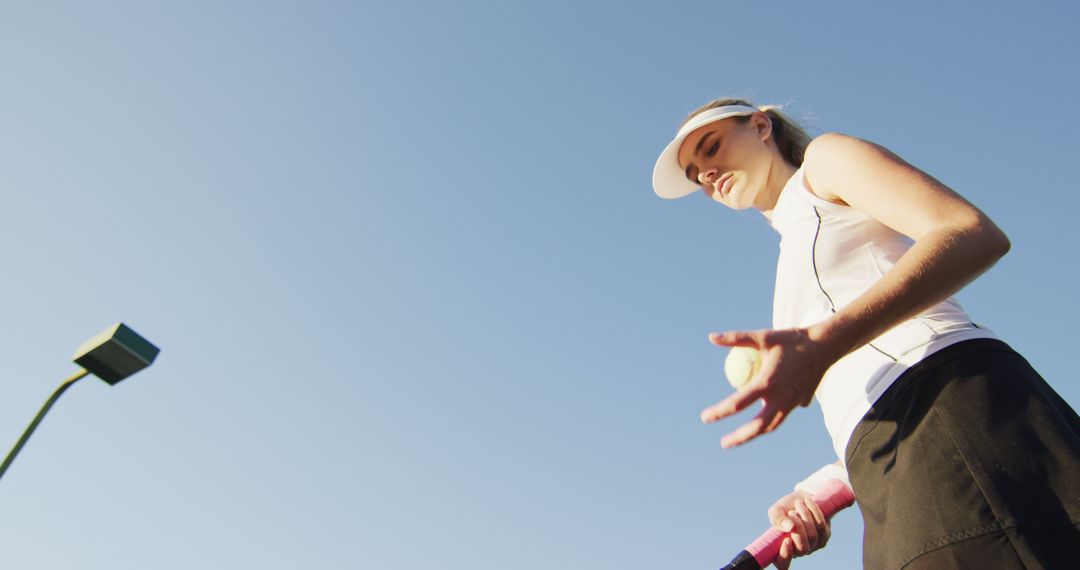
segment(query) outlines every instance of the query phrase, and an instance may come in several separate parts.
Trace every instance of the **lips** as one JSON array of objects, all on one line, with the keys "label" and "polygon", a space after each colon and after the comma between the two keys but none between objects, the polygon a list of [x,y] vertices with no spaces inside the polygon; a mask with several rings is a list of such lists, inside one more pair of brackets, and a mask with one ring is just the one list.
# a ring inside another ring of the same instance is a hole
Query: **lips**
[{"label": "lips", "polygon": [[731,186],[730,182],[734,174],[730,173],[726,174],[717,180],[716,185],[714,186],[721,195],[722,196],[726,196],[730,192]]}]

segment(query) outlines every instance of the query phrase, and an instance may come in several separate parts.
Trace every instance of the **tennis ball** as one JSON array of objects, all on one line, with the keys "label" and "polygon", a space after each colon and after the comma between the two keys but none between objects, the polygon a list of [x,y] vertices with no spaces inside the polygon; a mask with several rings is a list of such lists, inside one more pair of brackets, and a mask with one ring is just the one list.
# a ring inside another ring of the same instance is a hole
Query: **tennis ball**
[{"label": "tennis ball", "polygon": [[756,374],[760,370],[762,362],[759,351],[749,347],[733,347],[726,358],[724,368],[727,379],[734,388],[738,389],[746,385]]}]

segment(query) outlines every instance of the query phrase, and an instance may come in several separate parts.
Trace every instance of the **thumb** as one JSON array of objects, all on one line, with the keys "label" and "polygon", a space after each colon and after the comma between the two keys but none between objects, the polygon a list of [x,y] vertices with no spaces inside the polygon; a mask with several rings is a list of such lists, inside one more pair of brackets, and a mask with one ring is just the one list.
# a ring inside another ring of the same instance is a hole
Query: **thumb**
[{"label": "thumb", "polygon": [[768,512],[768,517],[772,526],[784,532],[788,532],[793,528],[793,524],[787,515],[789,508],[786,502],[787,496],[772,506]]},{"label": "thumb", "polygon": [[727,346],[731,347],[738,346],[757,348],[761,346],[761,342],[758,338],[759,334],[752,332],[731,331],[720,333],[709,333],[709,339],[712,344],[719,346]]}]

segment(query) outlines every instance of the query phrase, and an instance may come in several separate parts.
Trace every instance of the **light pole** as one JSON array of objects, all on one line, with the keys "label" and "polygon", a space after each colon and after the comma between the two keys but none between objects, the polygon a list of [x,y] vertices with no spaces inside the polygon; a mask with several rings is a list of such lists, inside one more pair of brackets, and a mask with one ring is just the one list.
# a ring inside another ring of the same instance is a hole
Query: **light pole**
[{"label": "light pole", "polygon": [[72,384],[90,374],[94,374],[109,384],[113,385],[148,366],[153,362],[160,350],[123,323],[117,323],[79,346],[72,360],[83,369],[63,381],[46,402],[0,466],[0,478],[5,473],[15,458],[49,410],[58,399]]}]

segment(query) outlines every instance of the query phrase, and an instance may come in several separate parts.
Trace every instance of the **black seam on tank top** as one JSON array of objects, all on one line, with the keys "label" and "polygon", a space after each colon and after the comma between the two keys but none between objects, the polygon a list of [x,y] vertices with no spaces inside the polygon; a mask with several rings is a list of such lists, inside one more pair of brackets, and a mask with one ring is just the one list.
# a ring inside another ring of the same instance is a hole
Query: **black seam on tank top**
[{"label": "black seam on tank top", "polygon": [[816,262],[816,246],[821,229],[822,220],[816,206],[813,207],[817,220],[817,225],[813,241],[811,254],[812,258],[812,266],[819,289],[826,297],[830,305],[830,310],[834,313],[836,312],[835,305],[831,297],[825,290],[821,282]]},{"label": "black seam on tank top", "polygon": [[872,343],[867,343],[867,346],[869,346],[883,355],[888,358],[895,362],[899,359],[895,357],[879,348]]},{"label": "black seam on tank top", "polygon": [[[924,321],[931,321],[935,323],[946,323],[943,320],[928,316],[922,316],[918,319],[933,332],[936,334],[940,334],[939,332],[927,323]],[[983,329],[977,323],[969,321],[967,324],[977,329]]]},{"label": "black seam on tank top", "polygon": [[[816,262],[816,245],[821,231],[822,221],[818,208],[813,206],[814,213],[817,218],[817,225],[812,245],[811,255],[812,259],[812,266],[819,289],[825,296],[829,302],[830,306],[830,310],[834,315],[836,312],[835,303],[822,285]],[[867,345],[888,358],[895,362],[899,359],[893,356],[877,347],[872,343],[867,343]]]}]

